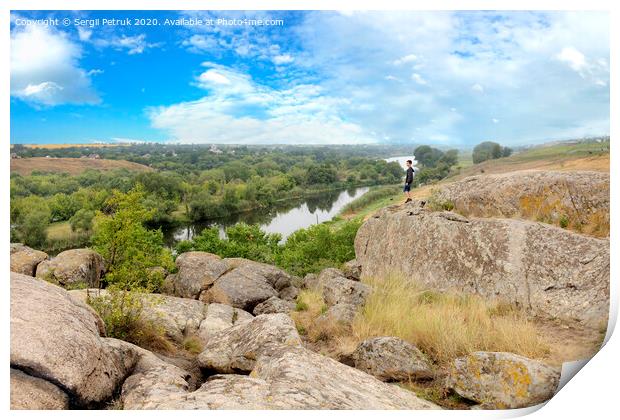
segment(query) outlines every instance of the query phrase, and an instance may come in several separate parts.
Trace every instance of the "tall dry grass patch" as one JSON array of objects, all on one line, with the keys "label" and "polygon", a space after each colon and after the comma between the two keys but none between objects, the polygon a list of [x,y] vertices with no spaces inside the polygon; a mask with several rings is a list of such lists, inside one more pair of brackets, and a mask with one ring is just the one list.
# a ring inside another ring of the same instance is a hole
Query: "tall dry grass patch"
[{"label": "tall dry grass patch", "polygon": [[539,336],[533,324],[529,322],[524,314],[516,308],[501,302],[489,302],[477,296],[454,293],[440,293],[426,290],[413,280],[394,275],[390,275],[383,278],[364,279],[364,282],[372,286],[373,290],[364,307],[355,320],[352,329],[352,334],[358,340],[378,336],[396,336],[415,344],[437,363],[442,364],[474,351],[506,351],[534,358],[540,358],[549,353],[549,347]]}]

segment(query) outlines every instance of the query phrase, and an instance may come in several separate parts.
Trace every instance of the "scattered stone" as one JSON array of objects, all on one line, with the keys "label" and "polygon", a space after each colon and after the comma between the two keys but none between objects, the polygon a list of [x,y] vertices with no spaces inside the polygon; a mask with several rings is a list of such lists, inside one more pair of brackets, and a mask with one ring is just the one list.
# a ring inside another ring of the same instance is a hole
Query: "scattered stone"
[{"label": "scattered stone", "polygon": [[465,398],[481,403],[484,407],[498,409],[520,408],[532,406],[546,401],[552,398],[557,389],[560,376],[560,371],[540,362],[510,353],[494,352],[476,352],[455,360],[447,380],[447,386]]},{"label": "scattered stone", "polygon": [[351,326],[357,314],[359,307],[354,305],[346,303],[339,303],[328,308],[326,312],[319,318],[324,319],[330,319],[338,323],[342,324],[346,326]]},{"label": "scattered stone", "polygon": [[[169,277],[168,283],[172,283],[173,294],[176,296],[193,299],[197,299],[201,292],[209,288],[221,276],[229,270],[229,265],[223,260],[219,256],[205,252],[194,251],[183,253],[176,258],[176,264],[178,268],[178,272],[174,275]],[[169,289],[170,285],[165,287]]]},{"label": "scattered stone", "polygon": [[289,301],[284,300],[274,296],[259,304],[254,308],[253,313],[255,316],[263,314],[285,313],[286,314],[290,313],[291,311],[295,309],[295,304]]},{"label": "scattered stone", "polygon": [[227,329],[214,334],[206,341],[203,351],[198,357],[198,361],[201,367],[221,373],[236,373],[249,372],[253,369],[257,358],[262,354],[269,354],[276,345],[292,346],[301,346],[301,340],[292,319],[286,314],[267,314],[258,316],[248,322]]},{"label": "scattered stone", "polygon": [[345,277],[349,279],[359,281],[361,277],[362,268],[360,263],[355,259],[345,263],[343,267],[343,272]]},{"label": "scattered stone", "polygon": [[61,252],[54,259],[43,261],[37,265],[36,276],[52,283],[60,285],[64,287],[74,287],[85,288],[92,287],[96,288],[100,286],[100,279],[105,271],[105,267],[103,259],[98,253],[90,249],[85,248],[81,249],[73,249]]},{"label": "scattered stone", "polygon": [[217,279],[210,289],[201,295],[200,299],[209,303],[224,303],[248,311],[252,311],[256,305],[268,299],[273,296],[277,296],[277,292],[267,281],[262,275],[243,268],[236,268]]},{"label": "scattered stone", "polygon": [[85,304],[81,304],[74,299],[63,289],[50,283],[21,274],[11,273],[11,314],[10,363],[12,367],[32,376],[44,379],[60,387],[79,406],[86,406],[103,401],[110,397],[131,369],[134,359],[132,354],[120,354],[109,348],[100,336],[102,321]]},{"label": "scattered stone", "polygon": [[309,273],[304,277],[303,282],[303,288],[308,289],[318,289],[320,285],[318,281],[318,277],[317,275],[313,273]]},{"label": "scattered stone", "polygon": [[16,369],[10,369],[10,410],[60,410],[69,408],[69,397],[59,388],[55,385],[45,380],[28,375]]},{"label": "scattered stone", "polygon": [[424,379],[431,379],[433,375],[430,363],[421,351],[415,346],[397,337],[374,337],[366,340],[359,344],[355,351],[348,358],[354,367],[374,376],[383,381],[402,381]]},{"label": "scattered stone", "polygon": [[18,243],[13,243],[10,247],[10,271],[30,276],[34,276],[36,272],[36,266],[43,261],[48,259],[48,255],[44,252],[33,249]]},{"label": "scattered stone", "polygon": [[324,269],[319,276],[319,280],[322,284],[323,291],[323,295],[325,302],[328,306],[333,306],[337,304],[348,304],[359,307],[363,305],[371,290],[370,286],[357,281],[350,280],[344,277],[339,270],[331,269]]}]

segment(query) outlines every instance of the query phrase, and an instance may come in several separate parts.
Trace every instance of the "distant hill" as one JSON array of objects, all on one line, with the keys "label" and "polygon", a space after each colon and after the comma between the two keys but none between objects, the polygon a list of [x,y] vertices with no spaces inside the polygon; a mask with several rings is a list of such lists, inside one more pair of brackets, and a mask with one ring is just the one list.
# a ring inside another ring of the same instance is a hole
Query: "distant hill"
[{"label": "distant hill", "polygon": [[124,160],[94,159],[88,158],[55,158],[35,157],[33,158],[27,158],[11,159],[11,173],[17,173],[21,175],[28,175],[35,171],[40,171],[66,173],[73,175],[79,174],[88,169],[103,170],[125,169],[137,171],[151,171],[152,169],[144,165]]}]

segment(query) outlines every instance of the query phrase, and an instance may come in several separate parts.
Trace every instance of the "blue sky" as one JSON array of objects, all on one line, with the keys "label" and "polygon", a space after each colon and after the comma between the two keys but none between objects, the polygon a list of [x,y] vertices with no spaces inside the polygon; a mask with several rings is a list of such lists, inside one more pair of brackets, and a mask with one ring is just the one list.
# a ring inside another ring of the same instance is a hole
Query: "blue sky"
[{"label": "blue sky", "polygon": [[[187,143],[315,144],[406,143],[467,147],[489,139],[515,145],[609,133],[609,19],[606,13],[590,12],[302,12],[148,11],[49,12],[14,11],[11,16],[11,143],[71,143],[129,141],[169,141]],[[156,18],[158,26],[103,26],[103,19]],[[217,24],[217,19],[282,20],[271,26]],[[76,19],[100,19],[98,26],[77,25]],[[33,21],[57,17],[58,26]],[[164,19],[182,19],[186,21],[167,26]],[[190,18],[201,19],[203,24],[188,24]]]}]

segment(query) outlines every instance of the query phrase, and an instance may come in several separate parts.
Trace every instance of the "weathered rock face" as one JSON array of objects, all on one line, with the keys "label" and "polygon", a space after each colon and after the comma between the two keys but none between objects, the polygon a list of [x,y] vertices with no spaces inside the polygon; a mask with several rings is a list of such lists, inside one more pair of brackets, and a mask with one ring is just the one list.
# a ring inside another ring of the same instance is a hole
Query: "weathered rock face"
[{"label": "weathered rock face", "polygon": [[36,271],[36,276],[50,282],[64,286],[75,286],[82,285],[85,287],[98,287],[101,277],[105,271],[103,259],[99,254],[92,250],[88,249],[73,249],[62,252],[51,260],[44,261],[38,264]]},{"label": "weathered rock face", "polygon": [[561,172],[557,171],[535,171],[529,170],[498,174],[489,174],[474,176],[442,186],[435,197],[439,201],[451,201],[459,212],[473,216],[492,217],[490,216],[511,217],[527,213],[530,205],[549,207],[557,210],[557,214],[551,216],[557,220],[562,216],[562,209],[586,219],[592,215],[598,213],[609,221],[610,195],[610,178],[608,173],[584,171]]},{"label": "weathered rock face", "polygon": [[257,262],[242,258],[227,258],[223,260],[228,263],[231,268],[235,268],[245,272],[255,273],[265,278],[270,285],[275,289],[279,291],[292,285],[293,277],[283,270],[271,265]]},{"label": "weathered rock face", "polygon": [[[145,294],[141,293],[139,295],[143,306],[142,313],[143,319],[150,321],[162,327],[168,338],[180,344],[185,337],[196,334],[205,316],[206,310],[206,304],[196,300],[158,294]],[[103,289],[80,289],[67,292],[73,297],[85,303],[88,296],[95,298],[100,296],[104,297],[108,295],[107,290]]]},{"label": "weathered rock face", "polygon": [[259,304],[254,308],[253,313],[255,315],[268,314],[279,313],[283,313],[287,314],[295,308],[295,304],[289,301],[286,301],[277,297],[272,297]]},{"label": "weathered rock face", "polygon": [[200,293],[208,288],[223,274],[229,270],[229,265],[218,256],[210,253],[196,251],[184,253],[178,256],[176,260],[176,264],[178,268],[178,272],[171,276],[173,294],[180,297],[196,299],[199,297]]},{"label": "weathered rock face", "polygon": [[338,323],[342,324],[346,326],[350,326],[353,322],[358,312],[359,307],[355,305],[344,303],[339,303],[328,308],[326,312],[319,317],[319,319],[329,319]]},{"label": "weathered rock face", "polygon": [[20,274],[11,273],[11,325],[10,360],[11,366],[25,373],[48,381],[59,387],[79,406],[87,406],[109,398],[122,381],[133,365],[134,355],[117,352],[110,348],[100,336],[101,321],[88,307],[71,298],[65,290],[48,282]]},{"label": "weathered rock face", "polygon": [[277,292],[267,281],[262,275],[244,268],[236,268],[217,279],[211,288],[201,295],[200,299],[210,303],[221,303],[230,305],[248,311],[252,311],[256,305],[268,299],[273,296],[277,296]]},{"label": "weathered rock face", "polygon": [[559,371],[539,362],[509,353],[491,352],[477,352],[455,360],[447,380],[447,386],[455,390],[459,395],[480,403],[486,408],[504,409],[509,408],[522,408],[545,402],[553,396],[557,389],[560,375]]},{"label": "weathered rock face", "polygon": [[375,276],[396,273],[412,278],[427,287],[440,290],[453,289],[470,293],[476,293],[488,298],[501,298],[517,304],[540,316],[579,321],[596,326],[607,318],[609,307],[609,241],[581,235],[548,225],[520,220],[467,218],[450,212],[433,212],[410,205],[387,207],[364,223],[356,235],[355,246],[357,260],[362,264],[364,276]]},{"label": "weathered rock face", "polygon": [[201,367],[223,373],[229,373],[250,372],[254,367],[257,357],[263,354],[269,354],[275,346],[301,346],[301,340],[293,322],[291,318],[284,314],[268,314],[258,316],[248,322],[221,331],[211,336],[205,344],[203,351],[198,357],[198,361]]},{"label": "weathered rock face", "polygon": [[290,286],[283,289],[279,292],[279,297],[284,300],[289,301],[295,301],[299,293],[299,289],[294,286]]},{"label": "weathered rock face", "polygon": [[250,376],[266,381],[269,385],[269,394],[281,408],[298,409],[434,409],[440,408],[431,403],[420,399],[413,393],[392,385],[385,384],[372,376],[331,359],[308,350],[302,347],[281,348],[278,352],[260,358]]},{"label": "weathered rock face", "polygon": [[207,306],[205,318],[200,325],[198,335],[203,343],[207,342],[213,335],[234,325],[240,325],[253,319],[253,316],[245,311],[228,305],[216,303],[212,303]]},{"label": "weathered rock face", "polygon": [[38,264],[47,259],[48,255],[44,252],[33,249],[21,244],[15,243],[10,245],[10,271],[31,276],[35,275]]},{"label": "weathered rock face", "polygon": [[397,337],[374,337],[366,340],[359,344],[355,351],[348,357],[347,363],[358,369],[370,374],[383,381],[402,381],[416,379],[430,379],[433,375],[432,369],[429,362],[422,352],[415,346]]},{"label": "weathered rock face", "polygon": [[361,276],[362,269],[361,265],[358,261],[354,259],[345,263],[343,267],[343,273],[346,278],[353,280],[360,280]]},{"label": "weathered rock face", "polygon": [[10,369],[10,406],[11,410],[60,410],[69,408],[69,399],[68,395],[55,385],[45,380],[28,375],[16,369]]}]

